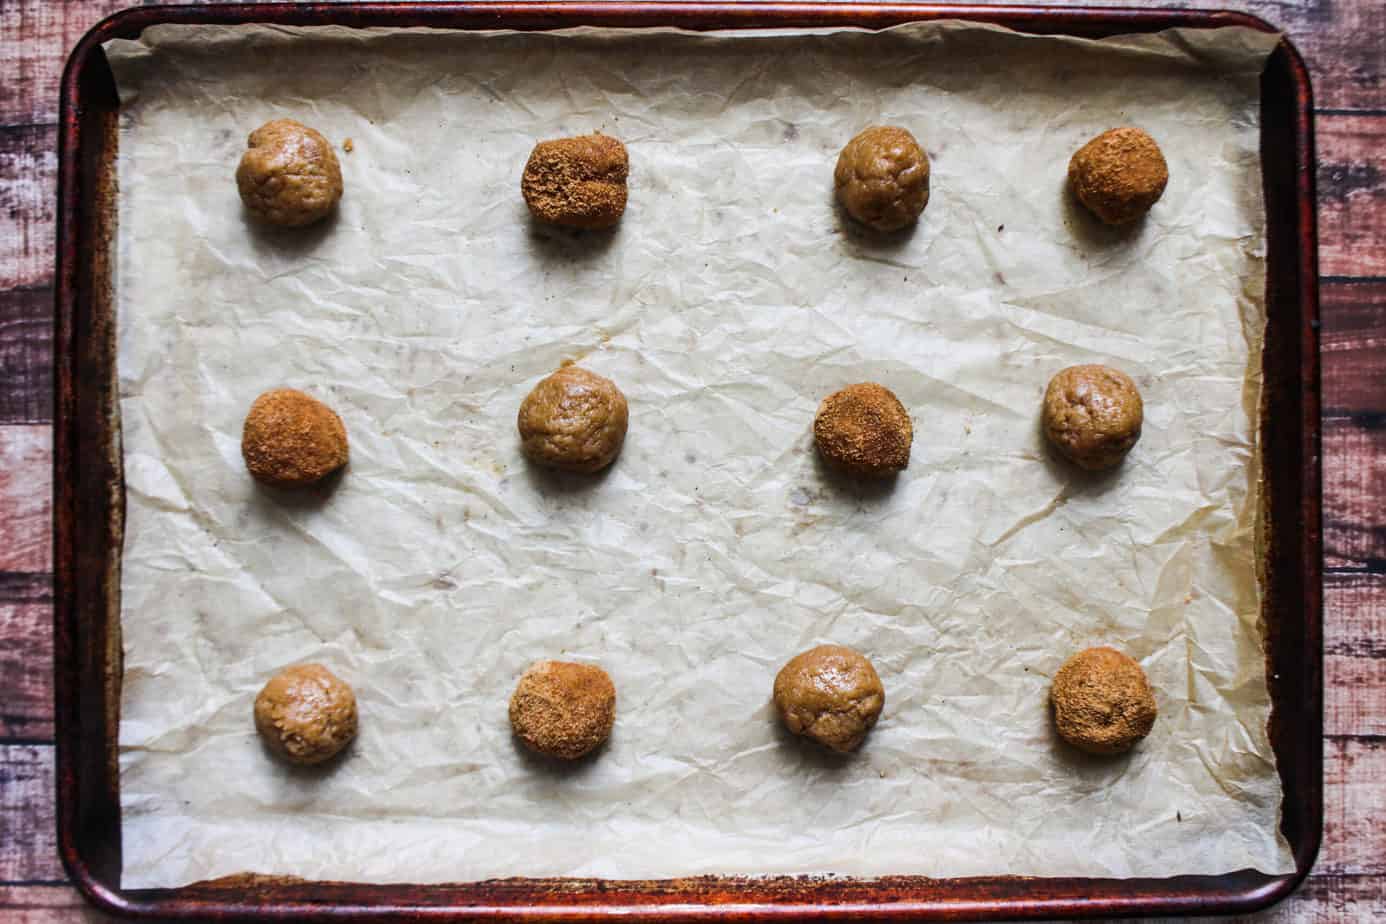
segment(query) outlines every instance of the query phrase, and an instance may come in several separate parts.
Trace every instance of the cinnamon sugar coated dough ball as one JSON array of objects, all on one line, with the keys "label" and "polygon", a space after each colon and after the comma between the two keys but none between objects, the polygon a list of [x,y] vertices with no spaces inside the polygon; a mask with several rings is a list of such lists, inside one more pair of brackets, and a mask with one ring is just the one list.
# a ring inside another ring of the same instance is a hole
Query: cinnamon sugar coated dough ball
[{"label": "cinnamon sugar coated dough ball", "polygon": [[342,196],[343,184],[340,166],[331,145],[322,134],[294,120],[278,119],[269,122],[252,132],[236,173],[238,189],[245,207],[260,220],[280,227],[299,227],[317,222],[329,214]]},{"label": "cinnamon sugar coated dough ball", "polygon": [[601,229],[611,227],[618,223],[626,207],[629,164],[626,148],[619,140],[599,133],[539,142],[534,148],[525,167],[522,179],[522,192],[528,208],[535,218],[550,223],[584,229]]},{"label": "cinnamon sugar coated dough ball", "polygon": [[349,453],[346,430],[339,416],[320,401],[300,391],[289,389],[278,389],[264,393],[255,400],[245,418],[242,441],[242,454],[249,473],[263,483],[283,487],[305,486],[316,482],[347,464]]},{"label": "cinnamon sugar coated dough ball", "polygon": [[585,756],[599,747],[609,738],[614,724],[616,692],[608,673],[595,665],[547,660],[534,663],[521,676],[509,705],[509,717],[514,734],[529,748],[543,755],[570,760]]},{"label": "cinnamon sugar coated dough ball", "polygon": [[320,664],[302,664],[287,668],[268,682],[257,696],[254,705],[254,719],[257,730],[269,747],[282,758],[299,765],[314,765],[329,760],[349,744],[356,736],[358,725],[356,700],[350,687]]},{"label": "cinnamon sugar coated dough ball", "polygon": [[1149,134],[1139,128],[1123,127],[1107,131],[1092,139],[1072,156],[1068,170],[1070,185],[1078,199],[1101,220],[1111,226],[1130,223],[1145,215],[1164,192],[1168,179],[1167,165],[1159,146]]},{"label": "cinnamon sugar coated dough ball", "polygon": [[814,436],[818,451],[829,464],[855,475],[874,477],[889,476],[908,467],[913,434],[911,420],[904,407],[892,392],[877,383],[860,383],[848,386],[822,400],[814,422]]},{"label": "cinnamon sugar coated dough ball", "polygon": [[1109,647],[1094,647],[1083,651],[1070,658],[1055,675],[1050,696],[1057,729],[1065,740],[1086,752],[1102,755],[1124,753],[1149,734],[1158,713],[1152,689],[1141,666],[1130,657]]},{"label": "cinnamon sugar coated dough ball", "polygon": [[838,752],[848,752],[857,749],[877,720],[884,705],[884,689],[871,661],[853,649],[836,645],[822,645],[801,653],[789,661],[776,676],[773,689],[773,702],[785,726],[793,733],[807,737]]},{"label": "cinnamon sugar coated dough ball", "polygon": [[1061,454],[1082,468],[1095,471],[1118,466],[1140,437],[1143,423],[1143,401],[1134,381],[1124,373],[1104,365],[1080,365],[1063,369],[1049,381],[1043,401],[1042,422],[1046,436]]},{"label": "cinnamon sugar coated dough ball", "polygon": [[930,192],[930,165],[927,155],[907,129],[891,126],[871,126],[852,138],[840,153],[835,169],[834,180],[837,197],[848,213],[858,221],[880,231],[887,232],[898,230],[916,221],[928,203]]},{"label": "cinnamon sugar coated dough ball", "polygon": [[517,421],[523,454],[534,463],[567,471],[590,473],[604,468],[614,460],[623,445],[628,426],[628,406],[624,395],[611,380],[574,365],[566,365],[538,383],[521,404]]}]

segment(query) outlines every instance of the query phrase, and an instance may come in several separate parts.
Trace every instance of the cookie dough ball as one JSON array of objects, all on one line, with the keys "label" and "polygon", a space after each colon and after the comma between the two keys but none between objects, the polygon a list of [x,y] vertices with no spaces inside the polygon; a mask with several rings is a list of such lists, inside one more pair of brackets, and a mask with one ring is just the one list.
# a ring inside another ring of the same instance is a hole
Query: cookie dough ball
[{"label": "cookie dough ball", "polygon": [[1107,755],[1125,752],[1149,734],[1157,714],[1154,695],[1144,672],[1138,663],[1126,655],[1109,647],[1093,647],[1074,655],[1060,668],[1053,681],[1050,698],[1058,731],[1066,741],[1089,753]]},{"label": "cookie dough ball", "polygon": [[277,754],[295,765],[315,765],[331,759],[356,737],[358,722],[356,701],[351,687],[320,664],[302,664],[287,668],[268,682],[257,696],[254,705],[254,717],[257,730],[265,742]]},{"label": "cookie dough ball", "polygon": [[1140,437],[1143,420],[1143,402],[1135,383],[1124,373],[1104,365],[1080,365],[1067,368],[1056,374],[1049,383],[1043,400],[1042,421],[1046,436],[1061,454],[1080,467],[1094,472],[1118,466]]},{"label": "cookie dough ball", "polygon": [[1078,200],[1106,224],[1115,225],[1130,223],[1142,217],[1162,195],[1168,180],[1168,169],[1160,148],[1149,134],[1139,128],[1123,127],[1104,132],[1087,143],[1071,157],[1068,172],[1070,184]]},{"label": "cookie dough ball", "polygon": [[911,420],[903,405],[891,391],[876,383],[861,383],[848,386],[822,400],[814,422],[814,436],[818,451],[826,462],[851,474],[868,477],[883,477],[897,473],[908,466],[913,434]]},{"label": "cookie dough ball", "polygon": [[855,751],[878,719],[884,704],[884,690],[875,669],[867,658],[852,649],[836,645],[822,645],[797,655],[782,668],[774,682],[773,701],[785,726],[793,733],[807,737],[838,752]]},{"label": "cookie dough ball", "polygon": [[522,193],[532,215],[541,221],[583,229],[602,229],[611,227],[618,223],[626,207],[629,164],[626,148],[619,140],[599,133],[539,142],[532,151],[522,176]]},{"label": "cookie dough ball", "polygon": [[888,232],[900,229],[916,221],[928,203],[930,192],[930,167],[928,157],[909,131],[895,126],[871,126],[855,136],[840,152],[834,175],[835,189],[839,202],[854,219],[879,231]]},{"label": "cookie dough ball", "polygon": [[612,463],[622,447],[628,427],[628,406],[624,395],[612,381],[574,365],[566,365],[538,383],[521,404],[517,420],[523,454],[534,463],[562,470],[587,473],[595,472]]},{"label": "cookie dough ball", "polygon": [[509,705],[509,716],[513,732],[527,747],[543,755],[571,760],[583,757],[598,748],[609,738],[614,724],[616,692],[608,673],[594,665],[556,661],[541,661],[533,664],[521,676]]},{"label": "cookie dough ball", "polygon": [[299,227],[317,222],[329,214],[343,194],[343,182],[339,164],[331,145],[322,134],[294,120],[278,119],[267,123],[250,134],[247,148],[235,173],[240,196],[247,210],[264,222],[280,227]]},{"label": "cookie dough ball", "polygon": [[244,422],[242,444],[242,454],[249,473],[261,483],[282,487],[306,486],[318,481],[345,465],[348,460],[348,444],[346,431],[339,416],[324,404],[303,392],[291,389],[278,389],[264,393],[255,400]]}]

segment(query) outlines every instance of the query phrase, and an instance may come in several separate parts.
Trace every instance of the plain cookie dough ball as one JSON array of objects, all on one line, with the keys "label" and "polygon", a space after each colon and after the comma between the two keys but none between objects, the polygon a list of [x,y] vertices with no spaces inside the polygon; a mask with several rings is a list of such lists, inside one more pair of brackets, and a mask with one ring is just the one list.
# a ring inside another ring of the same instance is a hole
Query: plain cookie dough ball
[{"label": "plain cookie dough ball", "polygon": [[343,183],[339,163],[331,145],[322,134],[294,120],[278,119],[269,122],[252,132],[236,173],[237,186],[244,205],[254,216],[270,224],[283,227],[299,227],[317,222],[329,214],[343,194]]},{"label": "plain cookie dough ball", "polygon": [[628,406],[625,396],[611,380],[574,365],[566,365],[538,383],[521,404],[517,420],[523,454],[534,463],[567,471],[590,473],[604,468],[614,460],[623,445],[628,426]]},{"label": "plain cookie dough ball", "polygon": [[1113,368],[1095,364],[1069,367],[1056,374],[1049,383],[1043,400],[1042,421],[1046,436],[1062,455],[1085,470],[1095,471],[1118,466],[1140,437],[1143,420],[1143,402],[1136,385],[1129,376]]},{"label": "plain cookie dough ball", "polygon": [[884,692],[881,682],[871,662],[861,654],[844,646],[822,645],[797,655],[782,668],[774,682],[773,701],[786,727],[795,734],[807,737],[838,752],[848,752],[856,749],[876,722],[883,708]]},{"label": "plain cookie dough ball", "polygon": [[882,477],[897,473],[908,466],[913,434],[911,420],[903,405],[891,391],[876,383],[861,383],[848,386],[830,395],[822,401],[814,421],[814,436],[818,451],[829,464],[857,476]]},{"label": "plain cookie dough ball", "polygon": [[278,487],[299,487],[315,483],[345,465],[349,454],[346,430],[339,416],[323,403],[300,391],[289,389],[275,389],[260,395],[252,405],[243,424],[242,454],[249,473],[260,482]]},{"label": "plain cookie dough ball", "polygon": [[928,203],[930,192],[930,167],[928,157],[909,131],[895,126],[871,126],[852,138],[840,153],[835,169],[834,180],[837,197],[848,213],[858,221],[880,231],[887,232],[898,230],[916,221]]},{"label": "plain cookie dough ball", "polygon": [[1128,656],[1109,647],[1094,647],[1083,651],[1070,658],[1055,675],[1050,694],[1057,730],[1066,741],[1089,753],[1107,755],[1125,752],[1149,734],[1158,713],[1152,689],[1141,666]]},{"label": "plain cookie dough ball", "polygon": [[1168,169],[1160,148],[1151,136],[1139,128],[1123,127],[1109,130],[1092,139],[1072,156],[1068,170],[1070,184],[1077,198],[1102,221],[1110,225],[1119,225],[1132,222],[1143,216],[1162,195],[1168,180]]},{"label": "plain cookie dough ball", "polygon": [[356,700],[350,687],[320,664],[302,664],[287,668],[268,682],[257,696],[254,706],[255,725],[266,744],[277,754],[293,764],[314,765],[330,760],[356,737],[358,725]]},{"label": "plain cookie dough ball", "polygon": [[509,717],[514,734],[530,749],[547,756],[571,760],[585,756],[599,747],[609,738],[614,724],[616,692],[608,673],[593,665],[549,660],[534,663],[522,674],[509,704]]},{"label": "plain cookie dough ball", "polygon": [[541,221],[583,229],[604,229],[618,224],[626,207],[629,161],[626,148],[619,140],[599,133],[539,142],[532,151],[522,176],[522,193],[532,215]]}]

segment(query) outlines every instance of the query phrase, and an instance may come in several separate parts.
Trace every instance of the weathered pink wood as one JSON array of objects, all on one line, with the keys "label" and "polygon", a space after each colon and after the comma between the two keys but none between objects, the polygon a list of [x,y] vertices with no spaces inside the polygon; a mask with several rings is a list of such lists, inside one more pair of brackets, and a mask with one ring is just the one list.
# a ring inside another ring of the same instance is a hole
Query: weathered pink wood
[{"label": "weathered pink wood", "polygon": [[[1328,566],[1358,572],[1330,574],[1326,588],[1326,818],[1324,848],[1315,874],[1297,895],[1255,922],[1386,920],[1386,673],[1386,376],[1386,7],[1379,3],[1308,0],[1245,0],[1212,4],[1256,13],[1284,27],[1309,61],[1321,114],[1319,120],[1321,251],[1324,291],[1325,524]],[[53,851],[51,683],[46,664],[51,648],[48,606],[50,458],[51,321],[57,82],[67,52],[84,31],[127,0],[16,0],[0,5],[0,181],[0,646],[0,920],[36,924],[97,918],[72,889],[59,883],[64,875]]]}]

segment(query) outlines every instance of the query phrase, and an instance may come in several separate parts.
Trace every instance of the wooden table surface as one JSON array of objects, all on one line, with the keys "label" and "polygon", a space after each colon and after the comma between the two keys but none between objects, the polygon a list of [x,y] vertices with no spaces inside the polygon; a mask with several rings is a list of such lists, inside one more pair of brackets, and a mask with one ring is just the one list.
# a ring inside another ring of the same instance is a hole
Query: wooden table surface
[{"label": "wooden table surface", "polygon": [[[1323,847],[1313,875],[1298,893],[1254,921],[1354,921],[1386,918],[1386,73],[1386,4],[1379,0],[1229,0],[1221,5],[1258,14],[1286,30],[1310,63],[1317,105],[1324,431],[1325,589],[1325,815]],[[91,24],[135,0],[0,0],[0,299],[0,921],[32,923],[100,919],[68,884],[55,850],[51,657],[51,517],[52,323],[58,79],[67,53]]]}]

